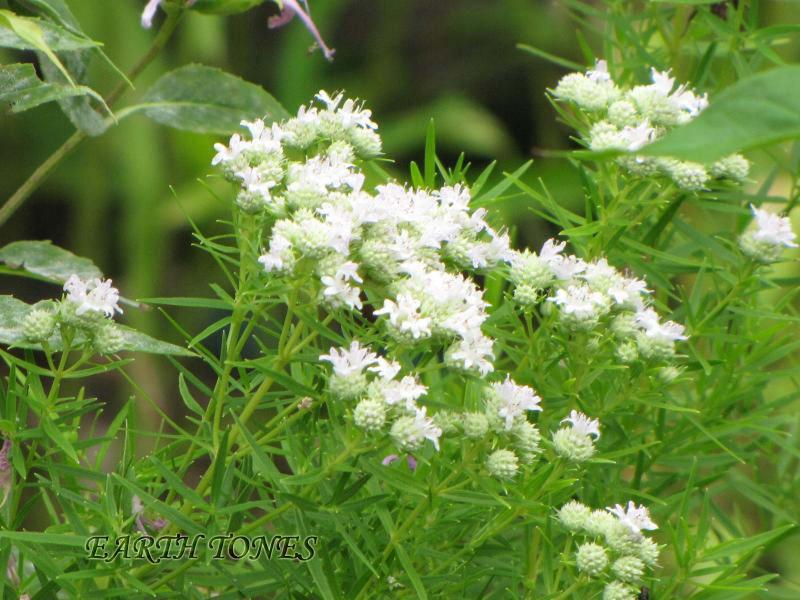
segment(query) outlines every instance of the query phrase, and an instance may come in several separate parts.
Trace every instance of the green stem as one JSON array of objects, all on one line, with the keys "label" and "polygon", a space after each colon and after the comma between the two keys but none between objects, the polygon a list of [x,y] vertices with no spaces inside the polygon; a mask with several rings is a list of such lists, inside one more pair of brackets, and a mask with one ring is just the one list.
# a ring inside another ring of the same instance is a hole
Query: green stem
[{"label": "green stem", "polygon": [[[41,184],[59,163],[77,147],[88,136],[83,131],[77,130],[31,174],[28,178],[0,208],[0,228]],[[182,6],[169,14],[148,50],[130,71],[126,81],[119,82],[108,95],[105,100],[106,105],[110,107],[128,90],[128,82],[133,82],[158,55],[174,32],[185,10]]]}]

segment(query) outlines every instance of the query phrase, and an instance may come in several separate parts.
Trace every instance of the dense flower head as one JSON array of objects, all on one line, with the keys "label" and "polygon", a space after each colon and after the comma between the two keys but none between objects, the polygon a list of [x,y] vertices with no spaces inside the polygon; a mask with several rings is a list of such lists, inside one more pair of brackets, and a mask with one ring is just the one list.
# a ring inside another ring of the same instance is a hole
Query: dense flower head
[{"label": "dense flower head", "polygon": [[243,212],[267,214],[272,220],[263,254],[258,259],[264,270],[276,277],[305,279],[313,272],[320,302],[331,310],[362,311],[368,295],[375,315],[398,344],[415,344],[431,339],[443,348],[449,365],[485,376],[493,370],[493,342],[480,328],[488,317],[482,290],[472,279],[471,272],[498,268],[512,259],[508,235],[489,226],[485,209],[470,210],[471,191],[463,184],[447,185],[437,189],[417,189],[390,182],[366,191],[360,160],[378,155],[381,143],[370,111],[357,101],[322,91],[316,95],[317,105],[302,106],[294,118],[269,125],[260,120],[242,123],[248,134],[232,136],[228,145],[217,144],[213,164],[220,166],[227,177],[241,187],[235,203]]},{"label": "dense flower head", "polygon": [[628,363],[640,357],[648,359],[665,359],[673,356],[675,343],[686,339],[682,325],[669,321],[663,322],[652,306],[651,292],[645,280],[627,275],[612,265],[603,257],[590,262],[564,252],[565,244],[547,240],[538,254],[527,250],[511,252],[509,263],[509,280],[515,285],[514,300],[524,308],[531,308],[543,303],[542,310],[546,310],[548,304],[557,309],[558,321],[570,330],[596,330],[604,323],[618,339],[620,361]]},{"label": "dense flower head", "polygon": [[571,73],[562,78],[552,93],[557,100],[573,104],[584,117],[587,129],[581,132],[588,147],[596,151],[615,151],[628,153],[616,159],[619,164],[633,174],[644,176],[660,175],[672,180],[679,188],[692,191],[704,190],[712,178],[742,181],[747,177],[749,163],[742,155],[734,154],[709,165],[669,158],[650,158],[634,155],[637,151],[660,138],[673,128],[686,123],[698,116],[709,104],[707,94],[699,94],[684,84],[679,84],[669,71],[650,70],[650,83],[630,87],[617,86],[605,61],[599,60],[594,67],[583,73]]}]

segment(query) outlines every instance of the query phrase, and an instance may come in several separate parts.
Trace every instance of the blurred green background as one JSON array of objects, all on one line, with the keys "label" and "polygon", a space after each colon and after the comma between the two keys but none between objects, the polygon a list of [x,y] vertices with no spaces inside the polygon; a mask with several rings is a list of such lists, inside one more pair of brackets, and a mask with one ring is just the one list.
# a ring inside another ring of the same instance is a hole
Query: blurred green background
[{"label": "blurred green background", "polygon": [[[380,127],[386,153],[396,161],[388,167],[398,178],[405,178],[410,160],[421,161],[428,121],[435,119],[438,153],[447,166],[465,152],[475,175],[494,158],[499,162],[496,172],[511,171],[532,157],[535,163],[525,176],[530,183],[543,179],[553,196],[566,205],[581,206],[583,198],[577,170],[566,160],[547,153],[570,147],[569,131],[559,124],[544,94],[567,70],[516,47],[520,42],[585,65],[577,31],[582,30],[591,49],[602,56],[602,43],[569,15],[570,1],[487,0],[311,0],[312,14],[327,43],[336,49],[335,62],[327,63],[319,52],[311,52],[312,39],[298,19],[275,31],[267,28],[267,19],[278,11],[271,2],[243,14],[225,18],[189,13],[165,51],[146,71],[126,100],[132,100],[165,71],[192,62],[217,66],[265,87],[291,112],[321,89],[343,90],[366,101]],[[19,239],[48,239],[80,255],[90,257],[128,297],[210,295],[208,284],[222,279],[210,258],[192,246],[191,219],[206,233],[225,230],[216,220],[229,217],[229,206],[216,200],[199,180],[204,180],[224,198],[233,198],[233,189],[218,178],[207,179],[217,137],[177,132],[136,116],[98,138],[85,141],[0,230],[0,245]],[[73,132],[72,126],[54,103],[20,115],[0,116],[0,201],[7,199],[35,168]],[[144,0],[68,0],[87,34],[105,43],[105,51],[125,71],[146,51],[155,34],[138,25]],[[174,372],[166,360],[139,357],[134,366],[136,379],[169,413],[178,413]],[[500,218],[515,227],[518,244],[537,246],[553,232],[529,211],[525,197],[505,200]],[[160,338],[181,341],[159,312],[127,309],[122,320]],[[756,5],[761,26],[800,22],[800,8],[796,2],[761,2]],[[59,295],[52,286],[3,277],[0,290],[28,301]],[[132,392],[122,382],[97,378],[89,382],[92,393],[111,403]],[[781,552],[771,553],[767,567],[793,578],[792,547],[798,543],[789,539]],[[200,331],[214,316],[198,312],[180,314],[180,323],[190,332]],[[116,81],[107,67],[95,63],[94,87],[104,93]],[[797,61],[800,51],[796,37],[777,50],[784,59]],[[0,50],[2,62],[34,60],[33,55]]]}]

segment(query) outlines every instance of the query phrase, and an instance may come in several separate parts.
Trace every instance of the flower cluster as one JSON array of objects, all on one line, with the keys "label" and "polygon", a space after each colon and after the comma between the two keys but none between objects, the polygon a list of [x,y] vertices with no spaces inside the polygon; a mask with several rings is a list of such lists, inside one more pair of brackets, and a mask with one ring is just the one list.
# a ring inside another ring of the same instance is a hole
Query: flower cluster
[{"label": "flower cluster", "polygon": [[364,178],[357,161],[378,155],[382,146],[369,110],[340,94],[332,97],[323,91],[316,96],[324,107],[301,107],[296,118],[268,127],[261,121],[244,123],[250,133],[249,140],[235,134],[227,146],[219,144],[213,163],[221,165],[227,177],[241,184],[236,204],[247,212],[263,212],[275,219],[268,236],[268,250],[258,259],[266,271],[282,277],[307,280],[310,275],[317,282],[320,300],[331,309],[360,311],[367,295],[392,338],[400,344],[419,344],[428,339],[445,347],[447,364],[485,376],[493,370],[492,341],[480,329],[487,316],[481,290],[464,271],[494,268],[511,257],[508,235],[494,230],[485,220],[485,209],[470,211],[470,190],[458,184],[434,190],[410,189],[391,182],[377,187],[374,195],[363,189]]},{"label": "flower cluster", "polygon": [[558,321],[571,330],[588,331],[604,323],[618,339],[618,356],[626,363],[642,358],[667,358],[674,355],[676,341],[685,340],[684,327],[671,321],[663,322],[651,305],[650,293],[644,280],[624,275],[602,258],[591,263],[563,252],[565,244],[547,240],[539,253],[528,251],[511,251],[509,280],[514,284],[514,300],[524,307],[531,307],[544,302],[543,308],[556,307]]},{"label": "flower cluster", "polygon": [[354,424],[367,432],[378,432],[388,427],[393,440],[401,450],[414,451],[420,449],[427,438],[438,451],[442,431],[427,414],[427,407],[418,405],[417,401],[428,391],[413,375],[398,376],[402,369],[401,365],[378,355],[356,341],[352,341],[349,348],[331,348],[330,353],[320,356],[320,360],[331,363],[333,370],[328,382],[329,391],[335,399],[358,401],[352,413]]},{"label": "flower cluster", "polygon": [[[121,350],[124,342],[122,331],[115,325],[112,319],[116,312],[123,312],[119,305],[119,291],[111,285],[112,281],[95,278],[84,281],[73,273],[64,284],[65,297],[59,302],[46,301],[35,306],[26,316],[22,324],[23,334],[28,341],[36,343],[54,343],[60,347],[67,339],[71,343],[89,342],[96,353],[105,354],[112,354]],[[52,340],[57,331],[60,338]]]},{"label": "flower cluster", "polygon": [[[594,68],[584,73],[571,73],[562,78],[552,92],[555,98],[572,104],[580,110],[582,133],[589,148],[596,151],[613,150],[633,153],[662,136],[672,128],[693,119],[708,106],[707,95],[700,96],[683,84],[676,85],[675,79],[668,73],[651,69],[651,83],[625,88],[616,84],[609,73],[606,61],[598,60]],[[710,165],[667,158],[654,158],[628,154],[619,158],[618,162],[632,173],[644,175],[660,174],[670,179],[680,188],[690,190],[703,190],[712,178],[740,181],[745,179],[749,171],[749,162],[739,154],[730,155]]]},{"label": "flower cluster", "polygon": [[785,248],[795,248],[799,246],[795,241],[796,235],[793,231],[789,217],[782,217],[751,205],[751,209],[754,219],[752,226],[740,237],[739,243],[743,252],[757,261],[766,263],[778,261]]},{"label": "flower cluster", "polygon": [[511,479],[517,474],[521,465],[529,465],[540,452],[540,432],[527,418],[528,413],[542,410],[540,398],[532,388],[515,383],[508,375],[504,381],[489,384],[484,388],[480,410],[453,411],[443,410],[428,416],[426,406],[420,406],[419,401],[428,392],[427,388],[413,375],[400,376],[402,369],[400,364],[377,354],[355,340],[346,348],[333,348],[319,358],[333,366],[328,381],[328,391],[334,399],[353,402],[352,419],[357,427],[371,434],[387,434],[400,451],[418,451],[426,439],[439,451],[439,440],[443,433],[461,433],[467,439],[493,449],[485,463],[490,474],[501,479]]},{"label": "flower cluster", "polygon": [[578,501],[571,501],[560,508],[557,517],[561,524],[572,533],[582,537],[582,542],[576,547],[575,562],[579,571],[604,584],[603,600],[636,600],[646,569],[656,567],[660,547],[642,532],[657,529],[657,525],[651,520],[647,508],[630,502],[624,507],[618,504],[605,510],[593,510]]}]

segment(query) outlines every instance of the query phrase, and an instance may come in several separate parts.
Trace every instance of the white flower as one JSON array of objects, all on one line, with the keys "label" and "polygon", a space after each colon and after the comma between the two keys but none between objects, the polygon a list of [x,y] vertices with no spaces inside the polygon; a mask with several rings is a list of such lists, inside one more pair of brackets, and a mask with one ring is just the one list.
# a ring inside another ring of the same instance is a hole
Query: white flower
[{"label": "white flower", "polygon": [[624,149],[631,151],[635,151],[640,149],[651,142],[655,139],[656,132],[651,126],[647,119],[635,126],[625,126],[619,133]]},{"label": "white flower", "polygon": [[648,510],[645,506],[636,506],[633,501],[629,501],[625,509],[621,505],[617,504],[612,508],[607,506],[606,510],[617,517],[620,523],[627,527],[634,536],[640,539],[642,530],[656,530],[658,527],[650,518]]},{"label": "white flower", "polygon": [[218,152],[211,161],[212,166],[233,161],[238,158],[247,145],[247,143],[242,141],[240,134],[235,134],[230,138],[228,146],[220,143],[214,144],[214,149]]},{"label": "white flower", "polygon": [[332,364],[335,374],[342,377],[346,377],[352,374],[361,374],[365,368],[377,363],[378,356],[368,349],[364,347],[357,341],[353,340],[350,345],[349,349],[341,348],[331,348],[329,354],[319,356],[320,360],[327,361]]},{"label": "white flower", "polygon": [[571,285],[564,289],[558,289],[554,297],[547,300],[558,304],[563,313],[579,321],[586,321],[593,320],[609,311],[609,298],[602,293],[593,290],[585,285]]},{"label": "white flower", "polygon": [[430,440],[438,452],[439,449],[439,439],[442,434],[442,430],[434,424],[433,420],[426,416],[426,407],[415,408],[414,423],[419,433],[420,437]]},{"label": "white flower", "polygon": [[401,369],[401,365],[394,361],[388,360],[383,357],[378,357],[375,365],[368,368],[370,371],[375,373],[382,379],[388,381],[394,379]]},{"label": "white flower", "polygon": [[415,340],[423,337],[427,337],[431,335],[431,318],[422,316],[419,311],[421,303],[409,293],[402,293],[397,295],[397,302],[393,301],[388,298],[384,300],[383,308],[373,312],[376,315],[388,315],[391,324],[402,332],[410,333]]},{"label": "white flower", "polygon": [[285,236],[278,234],[273,234],[270,244],[270,251],[262,255],[258,260],[264,267],[267,272],[284,270],[289,265],[293,258],[292,251],[292,243]]},{"label": "white flower", "polygon": [[118,306],[119,298],[119,291],[111,285],[112,281],[95,278],[85,281],[81,280],[77,275],[73,274],[66,281],[63,288],[67,293],[67,300],[77,305],[76,314],[80,316],[88,312],[98,312],[112,318],[115,312],[123,313],[122,309]]},{"label": "white flower", "polygon": [[526,411],[541,411],[542,409],[540,405],[541,399],[531,387],[516,384],[510,377],[510,375],[506,375],[506,381],[493,383],[491,387],[499,401],[498,414],[505,419],[505,429],[510,430],[513,425],[514,419],[524,415]]},{"label": "white flower", "polygon": [[589,80],[595,83],[608,82],[612,80],[608,69],[607,61],[603,60],[596,60],[594,68],[587,71],[586,75]]},{"label": "white flower", "polygon": [[669,344],[675,341],[688,339],[684,334],[684,327],[680,324],[669,321],[662,324],[657,313],[651,307],[637,312],[635,318],[637,323],[642,329],[647,337],[653,339],[656,343]]},{"label": "white flower", "polygon": [[387,405],[404,404],[407,411],[414,411],[416,408],[416,400],[427,392],[427,387],[421,384],[412,376],[406,376],[398,381],[387,381],[381,385],[380,389],[385,401]]},{"label": "white flower", "polygon": [[346,305],[352,309],[362,309],[362,302],[360,298],[360,289],[349,284],[346,279],[338,276],[323,276],[320,280],[324,287],[322,296],[332,302],[335,307]]},{"label": "white flower", "polygon": [[751,210],[755,218],[756,229],[753,235],[755,240],[777,246],[780,245],[787,247],[799,247],[795,242],[796,236],[792,229],[789,217],[782,217],[762,209],[757,208],[751,204]]},{"label": "white flower", "polygon": [[163,0],[149,0],[142,13],[141,17],[141,21],[142,27],[149,29],[152,25],[153,19],[158,8],[162,1]]},{"label": "white flower", "polygon": [[573,431],[581,435],[588,436],[594,436],[596,440],[600,438],[599,423],[598,419],[592,419],[582,413],[572,409],[569,416],[561,420],[561,423],[568,422],[570,423]]},{"label": "white flower", "polygon": [[449,358],[465,369],[476,369],[483,377],[495,368],[490,360],[494,358],[493,351],[493,345],[494,341],[479,332],[470,335],[454,343],[448,351]]}]

